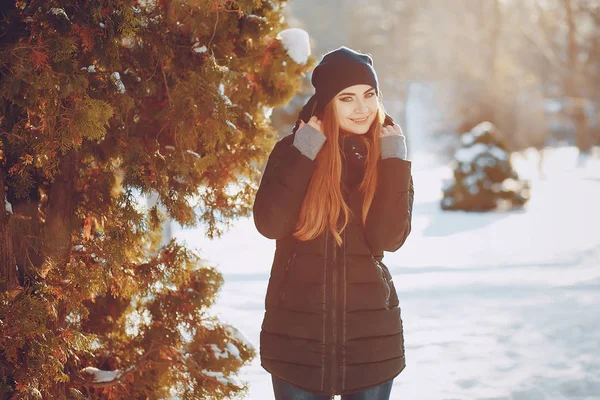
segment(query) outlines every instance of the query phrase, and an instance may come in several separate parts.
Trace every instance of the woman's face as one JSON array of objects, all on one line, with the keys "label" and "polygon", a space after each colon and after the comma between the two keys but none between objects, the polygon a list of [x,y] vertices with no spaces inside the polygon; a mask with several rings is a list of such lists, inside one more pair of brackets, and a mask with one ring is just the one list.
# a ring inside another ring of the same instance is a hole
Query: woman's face
[{"label": "woman's face", "polygon": [[338,93],[334,98],[334,104],[338,118],[338,122],[341,129],[354,134],[365,134],[377,116],[378,106],[378,102],[376,92],[372,86],[365,84],[360,84],[348,87]]}]

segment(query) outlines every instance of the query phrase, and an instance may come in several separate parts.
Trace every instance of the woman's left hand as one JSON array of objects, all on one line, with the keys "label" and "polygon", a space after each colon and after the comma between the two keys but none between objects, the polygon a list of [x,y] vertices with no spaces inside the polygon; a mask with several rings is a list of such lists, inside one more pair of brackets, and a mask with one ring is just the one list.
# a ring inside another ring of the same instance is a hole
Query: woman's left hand
[{"label": "woman's left hand", "polygon": [[397,123],[395,123],[392,125],[383,126],[381,132],[381,137],[393,135],[403,135],[403,133],[400,127]]}]

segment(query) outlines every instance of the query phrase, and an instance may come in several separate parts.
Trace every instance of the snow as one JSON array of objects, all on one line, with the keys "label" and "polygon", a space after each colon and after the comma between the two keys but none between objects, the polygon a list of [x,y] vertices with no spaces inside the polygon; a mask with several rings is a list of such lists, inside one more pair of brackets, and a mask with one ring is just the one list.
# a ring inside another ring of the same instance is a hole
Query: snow
[{"label": "snow", "polygon": [[469,186],[475,184],[476,182],[481,180],[485,178],[485,174],[481,171],[478,171],[474,173],[465,177],[463,181],[466,186]]},{"label": "snow", "polygon": [[311,53],[310,42],[308,33],[304,30],[299,28],[289,28],[291,29],[282,30],[277,37],[281,42],[289,57],[298,64],[305,65]]},{"label": "snow", "polygon": [[119,72],[114,72],[111,74],[111,78],[116,87],[119,92],[119,93],[124,94],[126,89],[122,81],[121,80]]},{"label": "snow", "polygon": [[156,0],[139,0],[138,3],[141,7],[145,7],[147,10],[151,10],[155,8],[156,6]]},{"label": "snow", "polygon": [[216,359],[224,358],[228,358],[229,355],[227,351],[223,351],[215,344],[210,344],[210,346],[214,354]]},{"label": "snow", "polygon": [[471,131],[475,138],[480,136],[484,134],[489,131],[493,131],[494,127],[492,123],[488,121],[483,121],[485,122],[480,123],[476,126]]},{"label": "snow", "polygon": [[221,349],[215,344],[209,344],[214,354],[216,359],[225,358],[229,358],[230,355],[237,359],[241,360],[239,349],[231,342],[226,342],[225,349]]},{"label": "snow", "polygon": [[461,135],[461,141],[463,145],[467,146],[472,144],[473,142],[474,144],[475,136],[469,132],[468,132]]},{"label": "snow", "polygon": [[90,65],[87,67],[82,67],[81,70],[85,70],[90,73],[94,73],[97,72],[96,69],[95,65]]},{"label": "snow", "polygon": [[218,90],[220,95],[223,99],[226,105],[232,105],[232,103],[228,96],[226,95],[225,94],[225,85],[221,82],[219,85]]},{"label": "snow", "polygon": [[133,49],[135,46],[135,39],[132,37],[126,37],[121,39],[121,45],[129,49]]},{"label": "snow", "polygon": [[269,119],[271,117],[273,110],[273,108],[271,107],[263,106],[262,108],[263,114],[265,117],[265,118]]},{"label": "snow", "polygon": [[462,163],[472,163],[475,159],[475,158],[484,153],[490,149],[488,145],[481,143],[476,143],[469,147],[461,148],[456,151],[454,158],[458,161]]},{"label": "snow", "polygon": [[470,186],[469,186],[468,190],[470,194],[475,195],[479,192],[479,188],[477,186],[473,185],[472,185]]},{"label": "snow", "polygon": [[239,349],[232,343],[231,342],[227,342],[226,345],[226,349],[230,355],[231,354],[234,358],[241,360]]},{"label": "snow", "polygon": [[[543,175],[537,169],[539,154],[531,150],[510,155],[518,175],[532,180],[532,196],[524,209],[507,212],[472,213],[441,211],[440,205],[442,182],[452,176],[452,169],[432,159],[425,149],[431,142],[409,141],[415,187],[412,233],[404,246],[395,253],[385,253],[384,262],[391,271],[400,300],[404,330],[407,367],[394,381],[390,400],[467,399],[549,399],[600,399],[600,350],[597,333],[600,328],[600,203],[600,156],[580,158],[572,147],[546,149],[542,161]],[[276,242],[265,238],[256,231],[251,218],[241,219],[218,240],[205,239],[202,228],[184,229],[174,224],[173,234],[193,248],[201,248],[204,256],[224,274],[225,283],[211,312],[245,334],[242,338],[258,350],[260,327],[264,312],[264,299]],[[258,354],[251,364],[242,368],[238,378],[249,383],[248,400],[273,400],[270,376],[261,366]],[[221,373],[206,371],[220,381],[226,379]]]},{"label": "snow", "polygon": [[234,130],[237,130],[237,126],[230,121],[228,120],[226,120],[227,125]]},{"label": "snow", "polygon": [[267,21],[265,17],[258,16],[254,14],[247,14],[246,17],[246,19],[252,20],[253,19],[259,20],[261,22],[265,22]]},{"label": "snow", "polygon": [[6,194],[5,195],[5,211],[11,214],[13,214],[12,204],[8,201]]},{"label": "snow", "polygon": [[489,146],[488,150],[490,154],[491,154],[496,158],[501,160],[505,160],[507,157],[507,152],[500,148],[496,146]]},{"label": "snow", "polygon": [[[185,151],[187,152],[187,153],[192,155],[198,159],[201,159],[201,156],[197,153],[189,149]],[[164,146],[168,148],[169,147],[173,147],[173,151],[175,147],[167,145],[169,146]]]},{"label": "snow", "polygon": [[237,328],[231,325],[229,325],[220,321],[225,327],[231,337],[237,341],[243,344],[250,349],[255,348],[252,342]]},{"label": "snow", "polygon": [[508,178],[503,181],[500,185],[502,190],[517,191],[520,187],[519,183],[515,180],[511,178]]},{"label": "snow", "polygon": [[123,371],[119,369],[112,371],[101,370],[94,367],[86,367],[81,370],[84,372],[94,375],[94,382],[109,382],[119,378],[123,373]]},{"label": "snow", "polygon": [[199,44],[198,42],[193,45],[193,51],[196,53],[205,53],[207,52],[207,48],[206,45],[204,45],[200,46],[200,42]]},{"label": "snow", "polygon": [[61,16],[69,20],[69,19],[64,9],[62,8],[51,8],[50,11],[53,15],[56,15]]},{"label": "snow", "polygon": [[202,372],[204,375],[216,378],[219,382],[225,385],[230,384],[234,385],[235,386],[241,387],[242,385],[241,381],[235,376],[233,375],[230,377],[225,377],[223,373],[218,371],[210,371],[203,369]]}]

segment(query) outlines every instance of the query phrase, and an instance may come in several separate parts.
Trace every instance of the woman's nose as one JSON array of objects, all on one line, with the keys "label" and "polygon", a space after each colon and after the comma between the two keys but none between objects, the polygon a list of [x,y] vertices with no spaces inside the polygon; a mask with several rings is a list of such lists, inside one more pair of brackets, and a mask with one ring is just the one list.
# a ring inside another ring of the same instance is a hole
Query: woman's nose
[{"label": "woman's nose", "polygon": [[365,113],[368,111],[368,107],[366,103],[364,101],[358,100],[355,110],[356,113]]}]

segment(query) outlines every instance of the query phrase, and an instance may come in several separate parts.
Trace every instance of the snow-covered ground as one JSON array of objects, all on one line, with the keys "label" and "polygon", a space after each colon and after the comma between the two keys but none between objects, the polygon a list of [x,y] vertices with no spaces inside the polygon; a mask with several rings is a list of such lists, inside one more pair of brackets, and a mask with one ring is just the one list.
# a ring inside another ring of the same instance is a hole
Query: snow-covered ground
[{"label": "snow-covered ground", "polygon": [[[443,212],[439,207],[442,180],[450,176],[450,170],[417,153],[412,155],[415,197],[412,233],[403,247],[394,253],[385,253],[385,261],[393,274],[400,301],[405,332],[406,368],[395,380],[391,400],[502,399],[527,400],[600,399],[600,155],[581,160],[573,148],[548,149],[543,163],[545,175],[540,177],[535,170],[537,152],[530,152],[513,160],[521,174],[532,179],[532,198],[524,210],[498,213]],[[196,248],[224,273],[225,283],[213,312],[242,331],[258,349],[260,326],[264,311],[264,298],[275,245],[256,231],[251,218],[241,221],[220,239],[213,241],[203,238],[202,230],[183,230],[175,228],[173,234]],[[242,370],[239,378],[250,383],[249,400],[273,400],[270,375],[260,367],[258,355],[252,365]]]}]

